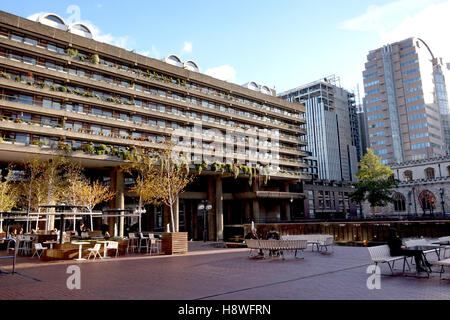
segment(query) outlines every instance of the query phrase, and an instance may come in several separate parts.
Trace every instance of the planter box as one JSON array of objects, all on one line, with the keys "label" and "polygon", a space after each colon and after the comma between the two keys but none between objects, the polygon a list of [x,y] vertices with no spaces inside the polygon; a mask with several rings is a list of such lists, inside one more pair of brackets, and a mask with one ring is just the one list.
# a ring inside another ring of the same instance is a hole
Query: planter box
[{"label": "planter box", "polygon": [[188,252],[188,232],[176,232],[174,233],[163,233],[162,238],[162,244],[161,253],[166,255],[179,254],[183,254]]}]

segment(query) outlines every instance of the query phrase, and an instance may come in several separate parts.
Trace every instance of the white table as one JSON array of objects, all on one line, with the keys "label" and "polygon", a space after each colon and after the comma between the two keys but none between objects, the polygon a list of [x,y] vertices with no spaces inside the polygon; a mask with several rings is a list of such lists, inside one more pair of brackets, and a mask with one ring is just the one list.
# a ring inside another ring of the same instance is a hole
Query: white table
[{"label": "white table", "polygon": [[72,244],[76,244],[79,245],[79,258],[74,260],[79,261],[83,261],[87,259],[83,258],[82,257],[82,245],[87,244],[91,244],[88,242],[72,242]]},{"label": "white table", "polygon": [[107,245],[108,241],[97,241],[97,243],[99,243],[103,244],[104,248],[104,254],[102,258],[103,259],[107,259],[111,257],[107,256]]},{"label": "white table", "polygon": [[58,244],[58,241],[46,241],[42,243],[47,244],[51,245],[50,246],[50,249],[53,249],[53,244]]}]

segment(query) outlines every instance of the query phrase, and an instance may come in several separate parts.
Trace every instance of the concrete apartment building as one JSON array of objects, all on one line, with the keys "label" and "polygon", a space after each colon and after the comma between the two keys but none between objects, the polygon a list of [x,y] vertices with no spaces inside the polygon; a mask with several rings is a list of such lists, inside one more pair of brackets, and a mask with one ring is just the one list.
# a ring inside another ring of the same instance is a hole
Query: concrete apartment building
[{"label": "concrete apartment building", "polygon": [[446,138],[448,134],[448,121],[445,120],[448,113],[448,103],[446,94],[445,83],[441,66],[443,61],[436,59],[425,42],[417,38],[411,38],[390,44],[369,52],[363,73],[365,98],[365,109],[367,120],[370,146],[377,155],[381,157],[384,164],[395,163],[424,159],[445,155],[447,151]]},{"label": "concrete apartment building", "polygon": [[358,122],[356,110],[355,95],[340,87],[338,78],[331,76],[278,94],[282,99],[293,102],[300,102],[306,106],[307,134],[308,150],[318,161],[319,179],[341,181],[356,181],[354,176],[357,172],[358,155],[361,154]]},{"label": "concrete apartment building", "polygon": [[[56,14],[45,14],[33,21],[0,11],[0,137],[0,161],[2,167],[36,156],[47,158],[62,153],[58,146],[63,146],[69,157],[81,163],[91,175],[108,183],[118,194],[109,207],[115,209],[136,208],[137,200],[128,190],[133,181],[119,167],[127,161],[127,155],[133,147],[158,148],[162,142],[177,137],[188,146],[191,170],[195,170],[208,159],[232,166],[246,166],[245,170],[241,169],[236,179],[231,172],[219,173],[207,165],[195,181],[180,197],[175,221],[180,231],[189,232],[189,239],[202,239],[204,227],[208,228],[209,240],[222,240],[225,225],[271,220],[286,221],[290,220],[291,205],[304,198],[303,194],[290,191],[290,186],[305,178],[303,171],[308,168],[303,159],[307,155],[305,108],[302,104],[285,101],[275,96],[273,91],[263,86],[243,87],[199,73],[197,65],[194,61],[183,62],[175,55],[168,56],[163,62],[94,40],[87,26],[80,24],[68,25]],[[143,230],[163,231],[169,220],[169,210],[163,207],[147,206],[142,222]],[[205,227],[196,207],[203,199],[213,204]],[[254,176],[263,170],[270,178],[268,182]],[[351,176],[349,168],[342,171],[346,178]]]}]

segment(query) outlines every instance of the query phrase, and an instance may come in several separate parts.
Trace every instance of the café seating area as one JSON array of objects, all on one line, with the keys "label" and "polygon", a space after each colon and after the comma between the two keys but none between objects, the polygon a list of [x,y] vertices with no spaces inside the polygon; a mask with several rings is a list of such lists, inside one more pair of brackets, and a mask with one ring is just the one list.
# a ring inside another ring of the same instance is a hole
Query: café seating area
[{"label": "caf\u00e9 seating area", "polygon": [[[63,241],[60,241],[60,237],[59,233],[40,231],[33,234],[26,234],[14,236],[18,243],[17,256],[26,256],[43,261],[62,260],[69,260],[74,259],[79,260],[113,258],[133,253],[161,254],[161,242],[160,235],[147,232],[130,233],[127,237],[105,237],[101,231],[88,231],[79,233],[74,231],[68,231],[63,233]],[[16,249],[6,247],[7,252],[12,252]]]}]

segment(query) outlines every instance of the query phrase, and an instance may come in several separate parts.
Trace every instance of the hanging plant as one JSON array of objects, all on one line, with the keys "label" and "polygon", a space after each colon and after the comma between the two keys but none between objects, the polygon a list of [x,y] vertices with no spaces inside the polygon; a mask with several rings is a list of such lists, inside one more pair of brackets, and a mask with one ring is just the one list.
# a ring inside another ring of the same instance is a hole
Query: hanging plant
[{"label": "hanging plant", "polygon": [[93,54],[91,57],[91,62],[94,64],[99,64],[100,60],[99,55],[97,54]]},{"label": "hanging plant", "polygon": [[238,166],[234,166],[233,169],[234,178],[237,179],[239,175],[240,171],[239,167]]}]

